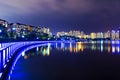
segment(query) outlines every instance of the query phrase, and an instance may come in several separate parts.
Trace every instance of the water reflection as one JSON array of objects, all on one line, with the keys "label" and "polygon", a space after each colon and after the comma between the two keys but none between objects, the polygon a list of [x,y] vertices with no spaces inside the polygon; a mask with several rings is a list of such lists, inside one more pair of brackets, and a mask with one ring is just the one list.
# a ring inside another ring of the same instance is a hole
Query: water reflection
[{"label": "water reflection", "polygon": [[50,54],[51,44],[49,42],[47,46],[43,46],[39,48],[38,46],[36,50],[36,52],[39,54],[37,55],[42,54],[44,56],[49,56]]},{"label": "water reflection", "polygon": [[119,53],[120,51],[120,42],[118,41],[110,41],[112,42],[108,41],[94,41],[90,42],[84,42],[70,43],[60,43],[62,44],[56,43],[57,46],[55,47],[59,50],[68,51],[68,49],[70,53],[74,53],[72,52],[76,53],[83,52],[85,50],[91,49],[92,51],[96,51],[96,50],[101,52],[106,51],[109,53],[115,53],[115,52]]},{"label": "water reflection", "polygon": [[[96,50],[96,46],[97,42],[96,41],[92,41],[92,50]],[[100,50],[100,45],[99,48]]]},{"label": "water reflection", "polygon": [[73,51],[72,47],[72,43],[70,43],[69,51],[72,52]]},{"label": "water reflection", "polygon": [[117,51],[119,54],[120,50],[119,46],[115,47],[117,48]]},{"label": "water reflection", "polygon": [[49,56],[50,54],[51,44],[49,43],[48,42],[47,46],[37,47],[32,49],[32,50],[33,51],[29,50],[26,52],[24,52],[23,50],[22,55],[24,58],[25,59],[27,59],[31,57],[41,55],[42,54],[44,56]]},{"label": "water reflection", "polygon": [[51,43],[53,44],[48,43],[47,46],[37,47],[31,51],[32,50],[30,50],[25,53],[23,51],[22,56],[24,56],[24,59],[29,59],[27,58],[34,56],[43,54],[41,55],[45,56],[50,56],[50,53],[53,47],[54,50],[54,48],[61,51],[66,52],[64,51],[69,51],[71,53],[80,53],[84,51],[89,50],[103,52],[112,53],[110,54],[115,53],[119,53],[120,51],[120,42],[118,41],[110,41],[112,42],[108,41],[93,41],[91,42],[81,42],[71,43],[73,42],[67,43],[62,43],[64,42],[60,43]]},{"label": "water reflection", "polygon": [[109,54],[111,50],[110,44],[109,43],[107,48],[109,49],[107,49]]},{"label": "water reflection", "polygon": [[112,53],[115,53],[115,45],[112,44]]}]

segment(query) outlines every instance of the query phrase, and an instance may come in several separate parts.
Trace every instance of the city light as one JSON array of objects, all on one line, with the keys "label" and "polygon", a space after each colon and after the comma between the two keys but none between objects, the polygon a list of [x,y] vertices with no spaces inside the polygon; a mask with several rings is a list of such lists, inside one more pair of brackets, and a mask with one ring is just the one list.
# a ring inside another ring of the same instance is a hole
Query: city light
[{"label": "city light", "polygon": [[9,41],[12,39],[19,41],[19,39],[22,40],[26,40],[24,39],[29,40],[60,40],[65,41],[67,40],[72,41],[72,40],[76,41],[80,41],[95,40],[120,40],[120,33],[119,28],[116,30],[111,30],[110,32],[110,30],[103,32],[94,32],[94,31],[88,34],[87,35],[84,31],[80,30],[71,30],[68,32],[63,31],[59,32],[58,31],[55,35],[51,34],[53,33],[49,31],[51,31],[50,28],[47,27],[33,26],[28,25],[19,23],[8,23],[8,22],[4,20],[0,20],[1,24],[2,24],[2,28],[0,29],[0,33],[4,32],[2,33],[5,33],[0,35],[0,39],[4,39],[5,40],[7,39]]},{"label": "city light", "polygon": [[[0,50],[1,56],[0,54],[1,60],[0,58],[1,63],[0,68],[0,72],[1,76],[2,74],[1,70],[5,68],[7,68],[6,67],[10,60],[13,56],[16,51],[17,50],[21,48],[21,47],[28,46],[28,48],[24,49],[21,53],[21,55],[25,58],[23,59],[27,59],[30,57],[25,52],[29,50],[29,49],[36,48],[37,55],[41,52],[43,56],[50,56],[51,52],[51,44],[54,43],[55,43],[55,47],[59,50],[62,50],[63,52],[68,51],[71,53],[81,53],[85,51],[83,50],[90,49],[93,51],[97,50],[98,51],[102,52],[106,51],[109,53],[119,53],[120,51],[120,46],[119,48],[120,42],[120,32],[117,28],[117,30],[110,30],[103,32],[95,32],[87,33],[87,34],[83,31],[75,30],[71,30],[68,32],[63,31],[59,32],[58,32],[54,35],[52,35],[52,33],[48,27],[32,26],[24,24],[14,23],[7,23],[7,21],[1,21],[4,23],[1,23],[2,25],[0,29],[0,34],[1,32],[0,39],[1,43],[0,44]],[[89,47],[85,47],[85,43],[89,44]],[[34,56],[35,54],[33,53],[30,55]],[[42,46],[42,48],[39,48],[39,46]],[[109,46],[104,46],[107,44]],[[30,44],[30,48],[29,46]],[[4,24],[6,25],[3,25]],[[11,73],[12,75],[12,72]]]},{"label": "city light", "polygon": [[24,38],[26,37],[22,35],[22,38]]},{"label": "city light", "polygon": [[16,30],[16,28],[12,28],[12,30]]},{"label": "city light", "polygon": [[0,30],[0,34],[2,31],[3,30]]}]

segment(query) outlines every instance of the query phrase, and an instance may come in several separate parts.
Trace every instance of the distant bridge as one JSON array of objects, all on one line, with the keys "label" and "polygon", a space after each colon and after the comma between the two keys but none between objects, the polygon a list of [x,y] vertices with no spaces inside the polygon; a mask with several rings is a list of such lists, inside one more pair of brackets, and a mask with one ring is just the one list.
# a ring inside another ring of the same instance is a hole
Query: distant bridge
[{"label": "distant bridge", "polygon": [[[57,43],[55,42],[60,43],[65,41],[26,41],[22,42],[14,42],[4,43],[0,43],[0,79],[7,80],[5,79],[9,79],[10,75],[9,77],[7,73],[10,73],[10,67],[12,68],[14,67],[11,67],[11,65],[15,66],[16,61],[13,59],[16,58],[17,60],[16,56],[19,56],[18,53],[20,50],[21,49],[25,48],[24,52],[25,51],[26,51],[32,48],[45,45],[47,43]],[[69,40],[68,42],[70,42]]]}]

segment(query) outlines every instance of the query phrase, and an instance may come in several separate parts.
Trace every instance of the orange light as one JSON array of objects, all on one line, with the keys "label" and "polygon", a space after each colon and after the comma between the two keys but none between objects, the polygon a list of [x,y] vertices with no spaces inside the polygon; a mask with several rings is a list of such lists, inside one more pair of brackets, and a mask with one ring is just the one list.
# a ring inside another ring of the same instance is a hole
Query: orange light
[{"label": "orange light", "polygon": [[28,59],[28,56],[26,55],[25,54],[24,59]]},{"label": "orange light", "polygon": [[81,42],[76,43],[78,44],[78,48],[77,46],[78,52],[80,52],[84,50],[83,45],[83,43]]}]

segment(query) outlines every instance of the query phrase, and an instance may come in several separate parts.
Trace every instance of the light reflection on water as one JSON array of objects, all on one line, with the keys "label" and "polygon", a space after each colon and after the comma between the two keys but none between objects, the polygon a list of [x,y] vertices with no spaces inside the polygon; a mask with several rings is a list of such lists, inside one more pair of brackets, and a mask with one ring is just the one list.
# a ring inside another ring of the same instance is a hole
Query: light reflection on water
[{"label": "light reflection on water", "polygon": [[[92,51],[96,51],[97,50],[103,52],[103,51],[107,51],[108,53],[112,52],[113,53],[118,52],[119,54],[120,50],[120,46],[118,41],[114,42],[116,41],[112,42],[112,44],[109,42],[105,42],[101,41],[97,42],[95,41],[90,42],[92,43],[87,42],[89,43],[84,42],[70,43],[61,43],[62,47],[61,49],[58,45],[61,45],[56,43],[57,44],[56,48],[59,50],[64,50],[62,51],[66,50],[70,50],[68,51],[72,53],[74,52],[78,53],[76,52],[82,52],[87,49],[91,49]],[[70,46],[67,46],[68,44]],[[66,49],[65,50],[66,47],[68,48]],[[63,46],[64,44],[64,47]]]},{"label": "light reflection on water", "polygon": [[71,53],[78,53],[82,52],[86,50],[90,50],[94,51],[105,52],[112,54],[115,53],[119,53],[120,51],[120,45],[119,41],[111,41],[113,42],[107,41],[93,41],[91,42],[84,42],[70,43],[53,43],[55,44],[48,43],[47,46],[37,47],[36,46],[36,51],[30,52],[32,51],[28,51],[25,53],[27,53],[26,55],[23,51],[22,55],[24,56],[24,59],[26,59],[30,57],[31,56],[33,56],[41,54],[44,56],[50,56],[50,53],[53,47],[53,49],[56,48],[58,50],[60,50],[64,52],[65,51],[69,51]]},{"label": "light reflection on water", "polygon": [[[119,41],[93,41],[91,42],[81,42],[57,43],[48,43],[46,46],[46,44],[39,47],[35,46],[34,48],[30,48],[22,52],[22,56],[18,61],[12,75],[11,80],[58,80],[62,77],[63,78],[59,80],[68,80],[72,78],[72,80],[102,80],[104,79],[98,79],[103,77],[106,76],[108,77],[105,79],[104,80],[108,80],[109,76],[111,80],[111,76],[112,78],[112,80],[117,80],[113,78],[115,78],[119,76],[120,68],[119,70],[120,64],[119,65],[120,58],[120,54],[119,56],[120,50],[120,45]],[[22,76],[19,74],[17,74],[21,72],[23,74]],[[16,78],[16,79],[13,78],[17,77]],[[18,75],[20,76],[15,76]]]}]

